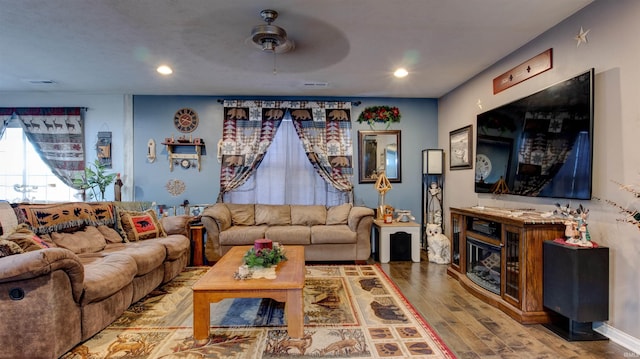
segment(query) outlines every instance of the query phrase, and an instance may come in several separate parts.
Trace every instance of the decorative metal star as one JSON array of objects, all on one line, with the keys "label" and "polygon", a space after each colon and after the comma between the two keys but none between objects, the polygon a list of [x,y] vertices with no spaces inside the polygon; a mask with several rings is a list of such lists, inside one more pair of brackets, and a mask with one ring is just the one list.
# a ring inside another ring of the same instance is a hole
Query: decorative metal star
[{"label": "decorative metal star", "polygon": [[590,30],[591,29],[589,29],[585,31],[582,26],[580,29],[580,32],[576,35],[574,39],[577,41],[577,47],[579,47],[581,43],[588,43],[587,33],[588,34]]}]

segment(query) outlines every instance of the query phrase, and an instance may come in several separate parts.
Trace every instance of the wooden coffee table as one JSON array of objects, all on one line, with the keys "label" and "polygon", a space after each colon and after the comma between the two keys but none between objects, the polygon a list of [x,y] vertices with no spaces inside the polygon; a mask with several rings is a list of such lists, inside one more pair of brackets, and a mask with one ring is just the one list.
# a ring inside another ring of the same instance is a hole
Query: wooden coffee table
[{"label": "wooden coffee table", "polygon": [[303,304],[303,292],[305,273],[304,246],[286,246],[284,251],[288,261],[281,262],[276,269],[277,277],[273,279],[252,279],[240,280],[234,279],[234,274],[242,264],[244,255],[252,246],[236,246],[231,249],[202,277],[192,286],[193,294],[193,318],[194,340],[208,339],[210,324],[210,304],[229,298],[270,298],[280,302],[285,302],[285,312],[288,336],[298,338],[303,336],[304,317]]}]

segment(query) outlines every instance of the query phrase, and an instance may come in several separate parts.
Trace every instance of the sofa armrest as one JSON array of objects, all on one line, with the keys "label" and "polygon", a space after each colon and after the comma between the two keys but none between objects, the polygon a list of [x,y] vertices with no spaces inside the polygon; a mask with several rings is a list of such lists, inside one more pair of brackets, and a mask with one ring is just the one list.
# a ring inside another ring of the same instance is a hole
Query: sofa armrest
[{"label": "sofa armrest", "polygon": [[212,218],[217,226],[217,231],[221,232],[231,227],[232,222],[231,213],[224,203],[217,203],[212,206],[206,207],[202,214],[202,217],[207,217]]},{"label": "sofa armrest", "polygon": [[189,223],[194,220],[194,216],[184,215],[178,215],[174,216],[170,216],[162,217],[161,220],[162,227],[164,228],[167,235],[178,234],[183,235],[189,237]]},{"label": "sofa armrest", "polygon": [[352,231],[357,232],[360,221],[364,218],[369,217],[374,217],[374,212],[371,208],[359,206],[355,206],[351,208],[348,218],[348,226]]},{"label": "sofa armrest", "polygon": [[220,248],[219,237],[221,232],[231,227],[232,222],[231,213],[225,204],[221,203],[216,203],[215,205],[206,207],[201,216],[201,221],[206,231],[205,253],[206,259],[212,262],[217,260],[223,255]]},{"label": "sofa armrest", "polygon": [[48,248],[0,258],[0,283],[11,282],[26,280],[46,275],[57,270],[62,270],[68,275],[71,285],[72,294],[75,301],[79,302],[83,291],[84,269],[78,256],[71,251],[63,248]]}]

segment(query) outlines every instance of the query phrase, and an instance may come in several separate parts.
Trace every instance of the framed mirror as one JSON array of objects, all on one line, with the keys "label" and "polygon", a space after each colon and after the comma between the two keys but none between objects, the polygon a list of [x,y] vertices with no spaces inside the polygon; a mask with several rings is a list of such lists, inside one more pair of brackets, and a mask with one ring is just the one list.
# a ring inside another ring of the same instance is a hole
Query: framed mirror
[{"label": "framed mirror", "polygon": [[380,173],[384,171],[387,178],[390,182],[401,182],[401,141],[400,130],[386,130],[382,131],[358,131],[358,145],[359,183],[375,183]]}]

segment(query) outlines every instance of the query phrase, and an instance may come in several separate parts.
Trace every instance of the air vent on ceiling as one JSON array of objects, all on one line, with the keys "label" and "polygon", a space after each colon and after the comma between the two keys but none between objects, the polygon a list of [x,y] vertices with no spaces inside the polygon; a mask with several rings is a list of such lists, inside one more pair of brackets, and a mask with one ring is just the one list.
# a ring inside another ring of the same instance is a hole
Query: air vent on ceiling
[{"label": "air vent on ceiling", "polygon": [[319,82],[307,81],[309,82],[304,82],[303,85],[304,88],[324,88],[328,87],[328,83],[326,82]]},{"label": "air vent on ceiling", "polygon": [[56,84],[56,82],[52,80],[34,80],[30,79],[25,81],[32,84]]}]

